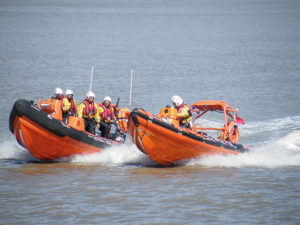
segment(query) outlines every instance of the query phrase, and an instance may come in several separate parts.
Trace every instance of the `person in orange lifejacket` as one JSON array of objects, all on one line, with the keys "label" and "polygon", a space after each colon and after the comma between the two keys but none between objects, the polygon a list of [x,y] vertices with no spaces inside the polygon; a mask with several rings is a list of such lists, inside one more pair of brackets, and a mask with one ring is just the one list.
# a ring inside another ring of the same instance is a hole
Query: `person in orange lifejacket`
[{"label": "person in orange lifejacket", "polygon": [[96,105],[94,102],[95,95],[93,92],[89,91],[86,95],[86,99],[84,99],[82,103],[79,105],[78,110],[78,117],[80,118],[84,118],[85,124],[85,130],[90,133],[95,134],[95,129],[97,128],[95,127],[100,128],[100,119],[98,110]]},{"label": "person in orange lifejacket", "polygon": [[172,102],[174,106],[177,110],[178,112],[177,114],[179,118],[180,126],[184,128],[190,128],[190,121],[192,120],[192,116],[190,111],[189,110],[188,106],[185,105],[182,98],[178,96],[173,96],[172,98]]},{"label": "person in orange lifejacket", "polygon": [[60,88],[56,88],[55,91],[55,95],[50,98],[53,99],[62,100],[66,97],[63,95],[63,90]]},{"label": "person in orange lifejacket", "polygon": [[111,127],[111,123],[112,121],[116,121],[116,115],[115,117],[114,109],[111,105],[111,98],[108,96],[106,96],[101,104],[98,105],[99,109],[100,121],[100,126],[101,136],[107,138],[108,138],[110,129]]},{"label": "person in orange lifejacket", "polygon": [[68,89],[68,90],[65,91],[65,96],[66,96],[62,101],[63,120],[63,122],[67,124],[68,120],[68,118],[70,115],[73,116],[77,116],[77,103],[75,99],[73,99],[73,91]]}]

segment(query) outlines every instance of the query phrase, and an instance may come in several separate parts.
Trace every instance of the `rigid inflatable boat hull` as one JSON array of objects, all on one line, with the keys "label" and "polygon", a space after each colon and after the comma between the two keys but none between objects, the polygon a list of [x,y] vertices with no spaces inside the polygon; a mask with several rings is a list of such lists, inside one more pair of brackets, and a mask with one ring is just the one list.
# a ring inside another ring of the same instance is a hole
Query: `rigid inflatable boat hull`
[{"label": "rigid inflatable boat hull", "polygon": [[15,103],[10,116],[10,130],[15,136],[19,144],[26,148],[35,157],[43,161],[52,161],[64,157],[68,157],[77,154],[88,154],[102,151],[104,149],[118,144],[117,142],[90,134],[73,128],[64,124],[60,121],[53,118],[38,108],[29,101],[20,99]]},{"label": "rigid inflatable boat hull", "polygon": [[130,115],[128,126],[128,132],[131,139],[137,146],[139,150],[146,154],[155,161],[162,165],[171,165],[179,161],[188,159],[217,154],[227,155],[230,154],[238,154],[248,150],[242,145],[238,144],[234,144],[230,142],[203,136],[191,131],[170,125],[164,122],[159,118],[151,114],[140,109],[134,109]]}]

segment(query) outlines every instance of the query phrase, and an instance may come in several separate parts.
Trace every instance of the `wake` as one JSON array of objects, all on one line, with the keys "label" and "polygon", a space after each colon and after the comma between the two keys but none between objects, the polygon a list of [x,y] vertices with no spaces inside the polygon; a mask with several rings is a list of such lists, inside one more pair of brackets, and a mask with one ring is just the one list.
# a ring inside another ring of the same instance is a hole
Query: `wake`
[{"label": "wake", "polygon": [[[300,166],[300,116],[290,117],[268,121],[264,121],[250,122],[244,126],[240,126],[240,132],[243,139],[241,143],[249,142],[251,148],[249,152],[243,154],[228,156],[217,155],[209,157],[204,157],[197,159],[193,159],[181,165],[190,166],[225,167],[233,167],[237,168],[248,167],[259,167],[268,168],[287,167]],[[85,163],[98,163],[111,166],[131,166],[154,167],[159,166],[146,155],[142,153],[132,144],[126,144],[110,148],[98,153],[83,155],[76,155],[58,160],[56,162]],[[26,163],[31,162],[40,162],[25,149],[19,146],[14,138],[12,137],[0,143],[0,160],[9,160],[22,161]]]},{"label": "wake", "polygon": [[27,150],[22,147],[18,145],[17,141],[13,138],[9,138],[11,139],[6,140],[0,144],[0,160],[9,160],[28,161],[39,161],[39,160],[32,156]]},{"label": "wake", "polygon": [[[135,145],[131,144],[125,144],[118,146],[109,148],[97,153],[82,155],[75,155],[59,159],[55,162],[86,163],[84,164],[93,163],[98,163],[111,166],[120,166],[125,165],[150,167],[151,166],[157,166],[159,165],[146,155],[140,152]],[[24,161],[24,163],[35,162],[41,162],[30,154],[28,150],[18,145],[15,139],[10,139],[5,141],[0,144],[0,160]]]},{"label": "wake", "polygon": [[208,157],[204,157],[197,159],[191,160],[185,164],[191,166],[199,165],[209,167],[239,168],[246,167],[276,168],[285,167],[289,167],[300,166],[300,130],[293,130],[283,137],[277,140],[259,144],[260,145],[252,146],[251,150],[247,153],[235,155],[227,156],[217,155]]},{"label": "wake", "polygon": [[118,166],[127,165],[151,167],[152,166],[158,166],[158,164],[146,155],[140,152],[135,145],[131,144],[123,144],[123,145],[112,147],[104,150],[98,153],[91,154],[85,155],[76,155],[58,160],[60,162],[86,163],[98,163],[105,164],[111,166]]}]

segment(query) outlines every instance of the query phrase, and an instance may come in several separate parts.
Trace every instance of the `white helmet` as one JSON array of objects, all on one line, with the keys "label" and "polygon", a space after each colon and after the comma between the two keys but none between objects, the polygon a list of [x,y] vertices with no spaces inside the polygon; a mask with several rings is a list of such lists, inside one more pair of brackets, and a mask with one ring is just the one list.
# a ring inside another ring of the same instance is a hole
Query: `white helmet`
[{"label": "white helmet", "polygon": [[111,102],[112,100],[110,96],[106,96],[103,100],[104,101],[102,102],[107,101]]},{"label": "white helmet", "polygon": [[60,88],[56,88],[55,91],[55,95],[61,94],[62,95],[63,94],[63,90]]},{"label": "white helmet", "polygon": [[88,91],[86,94],[86,98],[89,99],[90,97],[94,97],[95,99],[95,95],[92,91]]},{"label": "white helmet", "polygon": [[69,89],[68,88],[65,92],[65,96],[72,95],[73,95],[73,91]]},{"label": "white helmet", "polygon": [[172,102],[176,108],[177,107],[179,107],[182,103],[183,105],[183,99],[181,97],[177,96],[173,96],[172,98]]}]

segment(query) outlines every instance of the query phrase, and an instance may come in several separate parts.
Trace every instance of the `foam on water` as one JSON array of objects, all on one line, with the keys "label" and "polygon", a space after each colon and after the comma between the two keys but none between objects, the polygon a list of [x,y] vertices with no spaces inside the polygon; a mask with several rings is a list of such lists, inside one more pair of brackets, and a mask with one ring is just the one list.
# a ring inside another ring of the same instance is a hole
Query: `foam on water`
[{"label": "foam on water", "polygon": [[[251,148],[250,152],[243,154],[228,156],[223,156],[219,155],[190,160],[186,165],[199,165],[211,167],[266,167],[270,168],[292,166],[300,166],[300,116],[290,117],[268,121],[251,122],[241,127],[241,136],[247,141],[251,140]],[[114,166],[126,165],[149,166],[157,166],[157,164],[147,156],[142,153],[132,144],[126,144],[110,148],[98,153],[85,155],[78,155],[58,160],[58,162],[89,163],[95,163],[108,164]],[[27,161],[37,161],[27,150],[19,146],[14,138],[3,141],[0,145],[0,159],[18,160]]]},{"label": "foam on water", "polygon": [[85,155],[75,155],[71,157],[64,158],[59,160],[60,162],[93,163],[97,163],[113,165],[117,166],[122,165],[130,165],[151,166],[155,166],[158,164],[152,160],[147,156],[139,151],[134,144],[126,144],[118,146],[109,148],[104,150],[104,151],[97,153]]},{"label": "foam on water", "polygon": [[26,161],[37,161],[37,159],[30,154],[27,150],[18,145],[18,144],[15,139],[4,140],[0,145],[0,159],[4,160],[6,159],[10,159]]},{"label": "foam on water", "polygon": [[[147,156],[138,150],[135,145],[131,144],[122,145],[106,149],[103,151],[98,153],[83,155],[76,155],[69,157],[67,157],[57,160],[57,162],[87,163],[95,163],[108,164],[113,166],[126,165],[149,166],[157,166],[158,164],[152,160]],[[20,146],[18,144],[14,139],[10,139],[5,141],[0,144],[0,160],[18,160],[31,162],[36,161],[38,162],[39,160],[32,156],[27,150]]]},{"label": "foam on water", "polygon": [[262,144],[255,146],[247,153],[235,155],[228,156],[218,155],[208,157],[204,157],[197,159],[190,160],[186,165],[200,165],[210,167],[234,167],[238,168],[245,167],[259,167],[272,168],[283,167],[300,166],[300,130],[295,130],[290,132],[282,138]]}]

